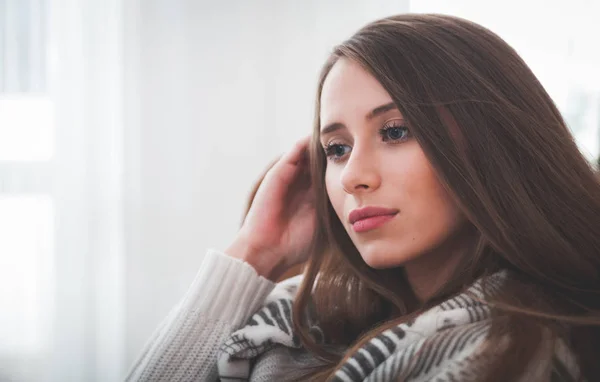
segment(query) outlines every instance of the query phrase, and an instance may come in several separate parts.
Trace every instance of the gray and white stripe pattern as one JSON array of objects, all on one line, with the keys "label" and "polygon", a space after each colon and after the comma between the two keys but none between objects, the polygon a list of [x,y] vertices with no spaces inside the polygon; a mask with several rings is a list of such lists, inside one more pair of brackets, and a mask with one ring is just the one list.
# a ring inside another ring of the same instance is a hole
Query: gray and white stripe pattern
[{"label": "gray and white stripe pattern", "polygon": [[[484,296],[481,282],[477,282],[466,291],[423,313],[412,322],[403,323],[383,332],[369,341],[347,360],[334,376],[333,382],[382,381],[464,381],[477,380],[479,366],[485,363],[485,358],[478,350],[487,337],[490,323],[490,310],[483,301]],[[218,366],[220,381],[250,381],[251,360],[257,357],[268,357],[271,349],[282,346],[292,349],[301,349],[301,343],[293,331],[291,311],[295,289],[288,286],[278,298],[269,300],[265,306],[251,318],[247,325],[233,334],[220,350]],[[500,286],[503,275],[493,275],[486,285],[493,289]],[[321,340],[326,340],[316,324],[310,331]],[[557,367],[561,374],[569,375],[565,368]]]},{"label": "gray and white stripe pattern", "polygon": [[360,351],[353,355],[335,375],[334,382],[365,381],[383,381],[396,376],[406,374],[404,380],[419,380],[432,376],[439,368],[466,351],[470,353],[486,338],[489,321],[490,309],[473,296],[476,286],[472,286],[469,291],[459,295],[418,316],[414,322],[401,324],[381,333],[362,347],[373,357],[368,358]]}]

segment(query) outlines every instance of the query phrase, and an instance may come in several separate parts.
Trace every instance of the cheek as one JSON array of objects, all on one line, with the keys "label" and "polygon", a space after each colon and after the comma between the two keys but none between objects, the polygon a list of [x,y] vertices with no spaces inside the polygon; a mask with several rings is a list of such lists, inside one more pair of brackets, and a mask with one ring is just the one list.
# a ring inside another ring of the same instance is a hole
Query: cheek
[{"label": "cheek", "polygon": [[403,184],[405,199],[402,204],[407,232],[410,232],[410,239],[420,246],[425,250],[437,246],[458,230],[464,220],[458,208],[438,179],[434,171],[424,158],[418,165],[413,166],[405,175],[406,180]]},{"label": "cheek", "polygon": [[325,183],[327,194],[335,212],[339,219],[343,221],[342,217],[344,213],[343,209],[345,200],[345,192],[339,180],[339,173],[338,175],[334,169],[327,168],[325,176]]}]

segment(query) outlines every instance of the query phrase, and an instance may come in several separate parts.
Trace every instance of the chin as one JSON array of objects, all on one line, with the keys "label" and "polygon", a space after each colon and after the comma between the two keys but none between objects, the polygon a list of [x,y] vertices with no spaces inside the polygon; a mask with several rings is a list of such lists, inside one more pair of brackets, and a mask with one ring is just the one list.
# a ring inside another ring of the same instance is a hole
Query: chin
[{"label": "chin", "polygon": [[[370,260],[363,257],[364,260],[367,265],[371,268],[379,270],[388,269],[386,268],[391,268],[393,267],[389,266],[387,262],[375,261],[368,261]],[[378,259],[377,259],[375,260],[380,260]]]},{"label": "chin", "polygon": [[361,251],[361,256],[365,262],[368,266],[374,269],[385,269],[398,267],[403,265],[406,261],[400,260],[404,257],[400,256],[394,256],[392,259],[388,256],[382,256],[381,254],[371,253],[367,253],[363,254]]},{"label": "chin", "polygon": [[368,243],[371,245],[364,245],[359,248],[359,252],[362,258],[368,266],[374,269],[383,269],[394,268],[402,266],[414,259],[418,257],[420,252],[413,250],[399,250],[400,245],[389,245],[391,243],[386,243],[387,245],[376,245],[384,243]]}]

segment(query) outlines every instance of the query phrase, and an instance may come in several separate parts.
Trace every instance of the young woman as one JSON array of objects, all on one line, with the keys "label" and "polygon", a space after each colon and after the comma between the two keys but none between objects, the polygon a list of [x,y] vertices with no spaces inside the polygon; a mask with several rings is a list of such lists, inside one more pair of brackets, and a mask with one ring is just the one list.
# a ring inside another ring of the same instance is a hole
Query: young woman
[{"label": "young woman", "polygon": [[[313,138],[302,140],[267,172],[255,193],[240,232],[226,252],[209,251],[191,289],[157,332],[132,370],[129,380],[276,381],[292,380],[373,381],[553,381],[600,380],[600,181],[590,165],[581,155],[559,111],[527,65],[503,40],[483,27],[456,17],[408,14],[382,19],[366,26],[334,50],[320,76]],[[306,262],[303,273],[276,286],[273,282],[292,267]]]}]

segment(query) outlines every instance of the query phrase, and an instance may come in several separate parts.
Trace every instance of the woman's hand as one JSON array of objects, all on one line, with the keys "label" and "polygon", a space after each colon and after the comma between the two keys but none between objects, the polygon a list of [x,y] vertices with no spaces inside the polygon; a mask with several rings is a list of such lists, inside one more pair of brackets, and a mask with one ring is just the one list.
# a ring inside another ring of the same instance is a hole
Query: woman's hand
[{"label": "woman's hand", "polygon": [[229,255],[244,260],[254,267],[264,277],[275,280],[288,269],[307,260],[309,247],[314,234],[316,219],[314,203],[314,190],[312,186],[308,165],[308,144],[311,137],[306,137],[296,143],[292,150],[287,153],[268,171],[259,187],[245,220],[233,243],[225,252]]}]

